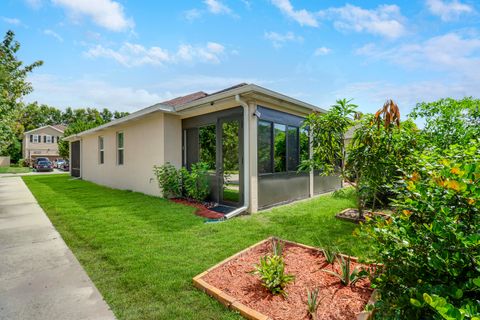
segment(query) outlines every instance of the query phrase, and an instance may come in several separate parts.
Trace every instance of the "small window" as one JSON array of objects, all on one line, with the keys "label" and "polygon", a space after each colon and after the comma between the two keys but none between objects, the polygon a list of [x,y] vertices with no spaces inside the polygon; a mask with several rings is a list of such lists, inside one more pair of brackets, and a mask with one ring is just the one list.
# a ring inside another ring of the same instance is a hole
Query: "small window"
[{"label": "small window", "polygon": [[49,143],[50,145],[52,142],[52,136],[48,135],[44,136],[45,143]]},{"label": "small window", "polygon": [[299,163],[299,129],[298,127],[288,126],[287,133],[287,146],[288,144],[287,153],[287,157],[288,155],[287,161],[288,171],[297,171],[297,170]]},{"label": "small window", "polygon": [[99,157],[99,162],[100,164],[104,164],[104,139],[103,137],[99,137],[98,139]]},{"label": "small window", "polygon": [[258,170],[259,174],[266,173],[273,173],[272,162],[272,122],[260,121],[258,123],[258,147],[257,145],[258,151]]},{"label": "small window", "polygon": [[38,135],[33,135],[33,143],[39,143],[40,141],[40,136]]},{"label": "small window", "polygon": [[274,123],[274,172],[286,172],[286,125]]},{"label": "small window", "polygon": [[124,163],[124,133],[122,132],[117,132],[117,164],[119,165],[123,165]]}]

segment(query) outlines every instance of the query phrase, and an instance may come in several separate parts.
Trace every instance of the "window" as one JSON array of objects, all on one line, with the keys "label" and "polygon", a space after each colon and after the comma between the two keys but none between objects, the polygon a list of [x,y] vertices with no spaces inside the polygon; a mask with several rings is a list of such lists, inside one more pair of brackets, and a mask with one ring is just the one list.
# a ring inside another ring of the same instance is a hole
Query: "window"
[{"label": "window", "polygon": [[309,159],[309,142],[308,133],[305,129],[301,129],[297,126],[293,126],[271,122],[263,120],[258,120],[258,170],[259,174],[287,172],[296,172],[301,162]]},{"label": "window", "polygon": [[274,123],[274,172],[286,172],[286,125]]},{"label": "window", "polygon": [[124,133],[122,132],[117,132],[117,164],[119,165],[123,165],[124,163]]},{"label": "window", "polygon": [[104,163],[104,139],[103,137],[99,137],[98,140],[99,158],[99,163],[102,164]]},{"label": "window", "polygon": [[48,135],[44,136],[45,143],[50,143],[48,144],[52,143],[52,136]]},{"label": "window", "polygon": [[288,171],[297,171],[297,168],[299,164],[299,129],[298,127],[288,126],[287,133],[287,157],[288,155],[287,161]]},{"label": "window", "polygon": [[39,143],[40,141],[40,136],[38,135],[33,135],[33,143]]},{"label": "window", "polygon": [[272,122],[260,121],[258,123],[258,170],[260,174],[265,173],[270,173],[273,171],[271,158],[272,156]]}]

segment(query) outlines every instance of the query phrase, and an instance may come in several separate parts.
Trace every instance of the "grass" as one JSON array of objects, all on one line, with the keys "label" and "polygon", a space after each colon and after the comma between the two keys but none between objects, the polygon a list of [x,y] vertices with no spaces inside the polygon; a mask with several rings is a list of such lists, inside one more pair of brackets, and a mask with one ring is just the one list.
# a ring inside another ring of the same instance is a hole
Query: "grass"
[{"label": "grass", "polygon": [[277,208],[258,214],[236,218],[222,223],[206,224],[203,219],[193,214],[194,209],[159,198],[132,192],[111,189],[81,180],[72,180],[67,176],[24,176],[24,180],[68,245],[72,250],[119,319],[242,319],[239,315],[229,311],[213,299],[192,287],[192,277],[242,249],[271,235],[316,246],[316,238],[323,243],[335,244],[344,253],[362,256],[368,249],[368,243],[351,235],[356,225],[335,219],[333,214],[354,204],[351,194],[335,198],[329,195]]},{"label": "grass", "polygon": [[14,173],[12,174],[21,173],[27,173],[31,171],[30,168],[26,167],[0,167],[0,173]]}]

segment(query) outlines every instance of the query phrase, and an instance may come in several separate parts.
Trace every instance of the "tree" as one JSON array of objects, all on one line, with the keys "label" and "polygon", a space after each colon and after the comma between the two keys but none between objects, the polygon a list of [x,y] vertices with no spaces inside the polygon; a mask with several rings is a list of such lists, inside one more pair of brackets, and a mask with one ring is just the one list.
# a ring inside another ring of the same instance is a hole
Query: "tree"
[{"label": "tree", "polygon": [[[64,133],[64,137],[67,137],[98,126],[104,123],[100,120],[99,122],[87,122],[80,120],[76,122],[71,124],[65,129]],[[67,141],[62,140],[58,142],[59,154],[62,158],[68,158],[69,156],[69,142]]]},{"label": "tree", "polygon": [[441,99],[437,101],[428,103],[424,102],[417,104],[409,116],[415,119],[423,119],[426,125],[422,131],[422,135],[424,147],[436,147],[442,150],[447,148],[453,144],[459,144],[463,145],[467,144],[474,138],[480,136],[480,100],[469,97],[460,100],[456,100],[451,98]]},{"label": "tree", "polygon": [[36,61],[29,65],[23,66],[23,62],[19,60],[16,55],[20,48],[20,44],[15,39],[14,31],[8,30],[5,35],[3,41],[0,45],[0,137],[0,154],[6,153],[9,146],[16,141],[15,132],[15,119],[17,118],[22,106],[22,98],[33,90],[31,83],[26,81],[26,77],[33,69],[42,65],[43,61]]},{"label": "tree", "polygon": [[322,113],[316,112],[309,115],[304,122],[304,127],[310,131],[312,144],[312,158],[307,160],[302,160],[301,169],[307,169],[320,170],[322,175],[328,175],[340,171],[340,174],[343,175],[344,151],[344,137],[346,132],[353,124],[353,119],[356,113],[355,110],[358,106],[350,102],[353,100],[341,99],[336,102],[327,113]]}]

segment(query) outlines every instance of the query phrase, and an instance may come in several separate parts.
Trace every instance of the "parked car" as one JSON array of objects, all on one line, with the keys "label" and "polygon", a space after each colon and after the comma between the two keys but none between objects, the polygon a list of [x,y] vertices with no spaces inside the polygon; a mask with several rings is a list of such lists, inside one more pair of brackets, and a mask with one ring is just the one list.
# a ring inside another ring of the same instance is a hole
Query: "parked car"
[{"label": "parked car", "polygon": [[69,171],[69,161],[67,160],[65,160],[63,164],[58,168],[64,171]]},{"label": "parked car", "polygon": [[55,163],[55,167],[59,169],[61,169],[63,165],[65,162],[65,160],[57,160]]},{"label": "parked car", "polygon": [[44,157],[37,157],[39,158],[35,158],[33,161],[33,168],[36,169],[37,169],[37,166],[39,162],[44,161],[50,162],[48,158]]},{"label": "parked car", "polygon": [[44,171],[49,172],[53,171],[53,164],[49,161],[38,161],[36,165],[36,170],[37,172],[41,172]]}]

